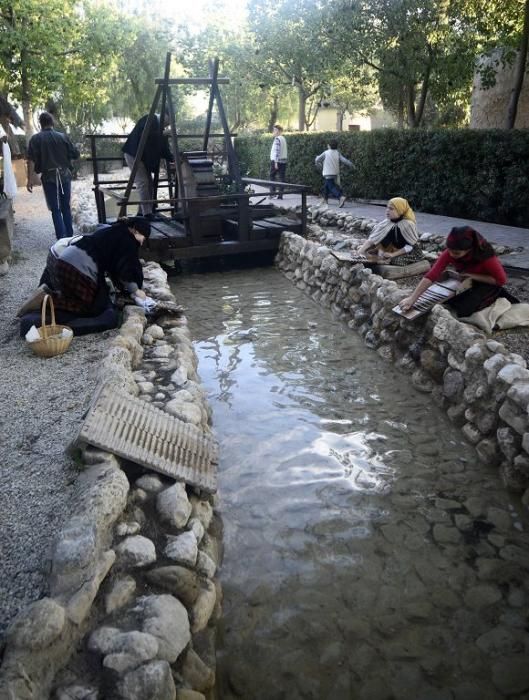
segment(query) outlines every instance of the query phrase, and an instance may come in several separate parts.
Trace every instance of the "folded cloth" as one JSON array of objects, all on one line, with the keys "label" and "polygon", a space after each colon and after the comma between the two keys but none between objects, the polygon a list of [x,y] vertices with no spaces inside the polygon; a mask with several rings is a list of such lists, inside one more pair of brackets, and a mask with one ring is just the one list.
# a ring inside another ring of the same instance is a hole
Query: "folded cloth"
[{"label": "folded cloth", "polygon": [[140,306],[142,308],[148,313],[152,312],[156,306],[156,301],[150,297],[146,296],[145,298],[142,298],[136,295],[137,296],[133,296],[134,301],[136,305]]},{"label": "folded cloth", "polygon": [[487,333],[491,333],[494,330],[503,329],[501,330],[522,326],[529,326],[529,304],[525,303],[517,303],[513,304],[505,298],[500,297],[491,305],[466,317],[459,318],[460,321],[474,325]]}]

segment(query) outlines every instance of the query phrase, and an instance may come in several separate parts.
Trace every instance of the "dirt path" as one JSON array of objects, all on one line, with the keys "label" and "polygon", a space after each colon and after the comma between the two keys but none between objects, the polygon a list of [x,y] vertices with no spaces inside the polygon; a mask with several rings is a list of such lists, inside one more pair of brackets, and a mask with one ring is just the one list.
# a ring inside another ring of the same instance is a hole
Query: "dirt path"
[{"label": "dirt path", "polygon": [[35,189],[32,195],[21,189],[15,201],[15,232],[13,261],[8,273],[0,278],[0,449],[1,456],[0,511],[0,635],[21,608],[46,594],[45,572],[49,547],[57,531],[69,513],[70,488],[77,475],[75,463],[65,454],[65,449],[76,434],[95,387],[98,364],[104,353],[110,332],[75,338],[66,355],[46,360],[32,354],[19,336],[18,324],[15,319],[16,310],[38,283],[49,247],[54,242],[54,230],[39,187]]}]

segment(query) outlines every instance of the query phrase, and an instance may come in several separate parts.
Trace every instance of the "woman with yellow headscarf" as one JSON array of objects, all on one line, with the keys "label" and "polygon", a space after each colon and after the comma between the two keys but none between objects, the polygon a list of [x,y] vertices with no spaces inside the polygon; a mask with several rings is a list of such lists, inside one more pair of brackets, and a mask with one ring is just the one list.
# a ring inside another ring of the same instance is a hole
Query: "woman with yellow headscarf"
[{"label": "woman with yellow headscarf", "polygon": [[388,201],[386,211],[386,219],[375,226],[366,242],[359,248],[358,252],[377,255],[384,264],[388,264],[402,266],[414,263],[424,258],[423,253],[419,244],[414,212],[406,199],[401,197],[395,197]]}]

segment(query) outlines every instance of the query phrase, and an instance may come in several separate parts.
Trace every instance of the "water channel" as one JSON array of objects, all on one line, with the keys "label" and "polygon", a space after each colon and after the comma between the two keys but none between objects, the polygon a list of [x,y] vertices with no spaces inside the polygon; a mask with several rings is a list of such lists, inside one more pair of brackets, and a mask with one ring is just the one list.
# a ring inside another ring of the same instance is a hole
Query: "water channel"
[{"label": "water channel", "polygon": [[173,291],[186,308],[199,360],[199,372],[213,409],[214,428],[220,440],[219,493],[224,529],[224,559],[221,570],[224,604],[218,651],[218,691],[220,699],[271,700],[306,698],[325,700],[490,700],[498,698],[529,698],[529,639],[527,614],[529,553],[527,523],[516,499],[507,494],[496,471],[478,465],[473,449],[429,398],[413,389],[408,378],[387,365],[350,329],[314,303],[273,268],[173,277]]}]

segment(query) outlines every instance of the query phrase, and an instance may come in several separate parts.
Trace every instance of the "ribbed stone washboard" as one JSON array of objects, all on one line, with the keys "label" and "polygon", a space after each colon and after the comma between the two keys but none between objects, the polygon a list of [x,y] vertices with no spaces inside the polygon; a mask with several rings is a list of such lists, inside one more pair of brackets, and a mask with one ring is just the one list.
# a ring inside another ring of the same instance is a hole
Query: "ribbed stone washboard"
[{"label": "ribbed stone washboard", "polygon": [[95,398],[81,427],[77,441],[101,448],[160,473],[212,493],[216,492],[217,484],[216,466],[218,461],[217,443],[197,427],[181,421],[162,410],[124,392],[111,385],[104,385]]}]

